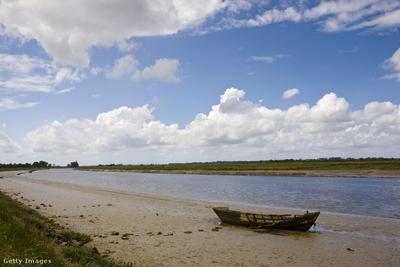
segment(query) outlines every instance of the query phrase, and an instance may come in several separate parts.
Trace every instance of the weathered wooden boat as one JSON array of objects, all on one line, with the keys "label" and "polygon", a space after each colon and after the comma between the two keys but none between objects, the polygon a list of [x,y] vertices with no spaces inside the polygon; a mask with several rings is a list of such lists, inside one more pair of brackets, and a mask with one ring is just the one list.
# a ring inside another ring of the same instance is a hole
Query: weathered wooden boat
[{"label": "weathered wooden boat", "polygon": [[222,222],[228,224],[237,225],[255,228],[268,229],[297,230],[295,231],[308,231],[315,223],[320,213],[320,212],[307,212],[301,215],[283,214],[263,214],[251,213],[233,210],[231,210],[227,207],[214,207],[213,209]]}]

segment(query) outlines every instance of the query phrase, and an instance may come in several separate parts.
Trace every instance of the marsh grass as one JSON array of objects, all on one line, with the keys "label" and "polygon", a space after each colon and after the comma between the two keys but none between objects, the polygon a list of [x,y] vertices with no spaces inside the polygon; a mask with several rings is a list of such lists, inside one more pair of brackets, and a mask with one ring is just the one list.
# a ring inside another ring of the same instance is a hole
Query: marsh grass
[{"label": "marsh grass", "polygon": [[47,259],[51,261],[51,266],[68,266],[66,261],[58,255],[59,251],[58,250],[47,237],[47,231],[51,232],[51,222],[42,217],[34,211],[26,208],[17,202],[6,196],[2,193],[0,193],[0,259],[9,258],[14,258],[23,259],[27,258],[32,259]]},{"label": "marsh grass", "polygon": [[52,220],[40,215],[35,211],[12,199],[0,191],[0,258],[1,262],[1,267],[4,259],[10,259],[15,258],[22,259],[41,260],[46,259],[51,262],[42,266],[55,266],[59,267],[68,266],[97,266],[124,267],[133,266],[130,264],[119,264],[101,256],[96,249],[83,246],[92,240],[88,235],[71,231],[65,231]]},{"label": "marsh grass", "polygon": [[88,243],[92,240],[90,236],[85,234],[71,231],[63,231],[59,234],[58,238],[63,241],[68,243],[77,242],[78,245],[81,246]]},{"label": "marsh grass", "polygon": [[128,263],[116,265],[108,260],[108,259],[98,256],[94,250],[86,247],[76,248],[78,247],[68,247],[63,250],[63,253],[64,257],[68,258],[71,262],[76,263],[77,263],[82,266],[93,266],[112,267],[116,266],[125,267],[131,267],[134,266],[130,263]]}]

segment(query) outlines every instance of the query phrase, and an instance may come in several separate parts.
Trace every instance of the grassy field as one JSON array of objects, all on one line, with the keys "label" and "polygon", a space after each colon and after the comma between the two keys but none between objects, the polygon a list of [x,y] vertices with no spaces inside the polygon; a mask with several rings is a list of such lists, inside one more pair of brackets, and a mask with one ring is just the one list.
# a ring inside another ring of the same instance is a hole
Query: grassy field
[{"label": "grassy field", "polygon": [[80,167],[80,169],[87,170],[103,170],[126,171],[149,172],[166,172],[189,173],[202,173],[241,174],[258,174],[279,175],[283,174],[294,175],[306,175],[314,173],[333,173],[337,172],[360,173],[371,171],[391,172],[400,173],[400,159],[374,159],[352,160],[342,160],[294,160],[268,161],[246,162],[223,162],[201,163],[172,164],[148,165],[114,165],[88,166]]},{"label": "grassy field", "polygon": [[117,266],[133,266],[130,264],[117,264],[99,255],[96,249],[84,245],[91,241],[90,236],[81,233],[66,231],[53,221],[42,216],[34,210],[30,209],[0,192],[0,266],[14,265],[17,263],[11,264],[14,259],[22,260],[21,266],[100,266],[110,267]]}]

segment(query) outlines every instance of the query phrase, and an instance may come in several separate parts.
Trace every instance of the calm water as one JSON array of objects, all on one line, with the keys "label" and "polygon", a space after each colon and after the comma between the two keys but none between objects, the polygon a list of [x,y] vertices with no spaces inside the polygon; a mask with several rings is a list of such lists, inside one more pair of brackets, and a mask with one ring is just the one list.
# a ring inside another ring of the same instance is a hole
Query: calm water
[{"label": "calm water", "polygon": [[311,177],[291,177],[281,176],[277,177],[261,176],[236,176],[202,175],[163,174],[104,172],[80,171],[67,169],[39,171],[23,175],[31,178],[75,184],[100,187],[122,191],[170,196],[200,200],[214,201],[273,207],[283,207],[296,208],[383,217],[400,218],[400,179],[371,178]]}]

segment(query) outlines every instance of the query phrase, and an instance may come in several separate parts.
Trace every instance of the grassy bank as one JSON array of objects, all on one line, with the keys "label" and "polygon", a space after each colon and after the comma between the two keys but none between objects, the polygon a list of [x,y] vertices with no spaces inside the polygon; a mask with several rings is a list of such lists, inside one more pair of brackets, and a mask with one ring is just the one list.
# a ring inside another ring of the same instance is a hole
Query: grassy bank
[{"label": "grassy bank", "polygon": [[370,176],[368,175],[400,176],[400,159],[371,159],[349,160],[290,160],[268,161],[246,162],[222,162],[200,163],[145,165],[110,165],[88,166],[80,167],[80,169],[87,170],[133,171],[138,172],[162,172],[203,174],[258,175],[312,175],[333,176],[337,175],[342,176]]},{"label": "grassy bank", "polygon": [[84,245],[91,241],[90,236],[80,233],[70,231],[66,231],[52,220],[42,216],[34,210],[30,209],[0,192],[0,266],[14,265],[19,263],[12,264],[12,260],[21,260],[20,266],[103,266],[107,267],[120,266],[133,266],[129,264],[117,264],[108,259],[101,256],[96,249]]}]

